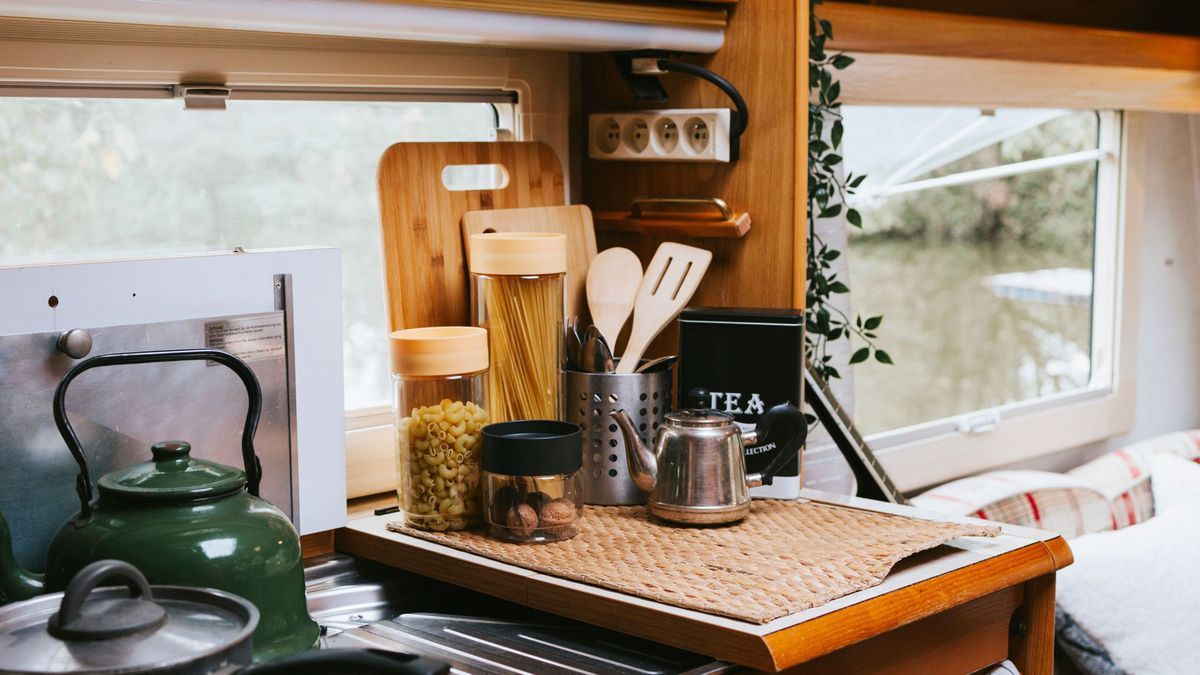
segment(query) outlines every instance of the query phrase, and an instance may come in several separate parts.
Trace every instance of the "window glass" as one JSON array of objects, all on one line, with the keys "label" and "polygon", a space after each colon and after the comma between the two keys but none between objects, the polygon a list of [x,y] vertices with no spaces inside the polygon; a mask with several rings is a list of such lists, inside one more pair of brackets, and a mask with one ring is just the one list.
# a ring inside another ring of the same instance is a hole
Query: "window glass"
[{"label": "window glass", "polygon": [[185,111],[180,100],[44,99],[0,98],[0,263],[10,263],[168,253],[310,245],[338,246],[342,249],[346,402],[348,410],[384,404],[389,400],[386,325],[375,173],[380,154],[397,141],[494,141],[494,109],[487,103],[449,103],[230,101],[226,111]]},{"label": "window glass", "polygon": [[885,317],[879,340],[896,365],[861,364],[854,369],[855,421],[865,433],[876,433],[1086,387],[1091,376],[1093,260],[1096,223],[1099,117],[1095,112],[921,108],[846,107],[846,171],[869,174],[853,204],[862,212],[864,228],[850,232],[849,257],[853,310],[860,315]]}]

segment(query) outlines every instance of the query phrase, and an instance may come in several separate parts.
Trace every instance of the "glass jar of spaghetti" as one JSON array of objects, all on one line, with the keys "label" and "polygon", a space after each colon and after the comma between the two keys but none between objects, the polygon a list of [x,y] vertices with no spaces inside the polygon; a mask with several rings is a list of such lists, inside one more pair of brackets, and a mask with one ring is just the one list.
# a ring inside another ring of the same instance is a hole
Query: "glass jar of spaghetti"
[{"label": "glass jar of spaghetti", "polygon": [[488,348],[486,330],[475,327],[430,327],[397,331],[390,334],[394,392],[393,404],[397,461],[399,503],[407,524],[415,528],[434,531],[459,530],[481,524],[480,487],[481,432],[489,421],[484,382],[488,367]]},{"label": "glass jar of spaghetti", "polygon": [[561,419],[561,350],[564,320],[564,278],[566,270],[566,237],[562,234],[540,233],[487,233],[470,236],[468,254],[471,283],[472,324],[487,328],[491,362],[486,381],[492,419],[497,422],[530,419]]}]

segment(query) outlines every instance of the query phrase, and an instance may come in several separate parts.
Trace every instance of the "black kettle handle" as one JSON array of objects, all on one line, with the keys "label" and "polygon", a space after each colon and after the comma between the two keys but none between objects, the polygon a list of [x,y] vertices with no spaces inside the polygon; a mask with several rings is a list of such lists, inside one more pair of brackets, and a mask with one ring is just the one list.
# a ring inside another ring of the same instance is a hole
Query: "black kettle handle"
[{"label": "black kettle handle", "polygon": [[261,478],[261,466],[253,446],[253,437],[257,429],[262,407],[261,387],[253,371],[241,360],[227,352],[214,349],[182,349],[173,350],[113,353],[91,357],[78,362],[66,373],[58,385],[53,400],[53,415],[57,427],[80,470],[76,487],[81,503],[81,516],[88,517],[92,511],[93,488],[90,474],[79,438],[68,420],[65,407],[65,396],[69,384],[82,373],[97,367],[120,365],[197,360],[213,361],[229,368],[239,377],[246,389],[248,397],[248,410],[242,435],[242,455],[250,494],[258,497]]},{"label": "black kettle handle", "polygon": [[795,430],[782,449],[777,452],[772,460],[758,477],[762,485],[772,485],[775,475],[793,458],[798,454],[806,441],[808,428],[807,422],[802,412],[795,406],[788,403],[783,403],[773,406],[757,419],[755,431],[759,442],[765,441],[770,430],[781,420],[787,420]]}]

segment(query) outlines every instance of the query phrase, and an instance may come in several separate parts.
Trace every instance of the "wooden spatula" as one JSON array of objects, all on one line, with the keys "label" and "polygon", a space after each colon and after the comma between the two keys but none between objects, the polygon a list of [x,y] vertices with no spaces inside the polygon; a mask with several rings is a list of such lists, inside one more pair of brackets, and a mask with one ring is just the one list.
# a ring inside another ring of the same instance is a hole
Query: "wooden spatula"
[{"label": "wooden spatula", "polygon": [[626,248],[615,247],[604,250],[592,259],[587,275],[586,286],[587,300],[593,323],[609,345],[615,350],[618,337],[633,308],[643,274],[640,260],[634,252]]},{"label": "wooden spatula", "polygon": [[660,245],[650,263],[639,287],[634,309],[633,327],[628,343],[616,370],[618,374],[633,373],[649,344],[668,323],[673,320],[687,304],[696,290],[712,259],[712,253],[706,250],[671,242],[667,242]]}]

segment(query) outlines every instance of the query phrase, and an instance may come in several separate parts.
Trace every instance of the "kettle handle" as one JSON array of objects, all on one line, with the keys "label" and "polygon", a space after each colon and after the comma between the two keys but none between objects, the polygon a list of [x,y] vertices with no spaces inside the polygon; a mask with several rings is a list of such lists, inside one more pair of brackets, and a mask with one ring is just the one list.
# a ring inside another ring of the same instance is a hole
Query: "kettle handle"
[{"label": "kettle handle", "polygon": [[258,497],[261,478],[261,465],[253,447],[253,437],[257,429],[262,407],[261,387],[253,371],[242,361],[228,352],[214,349],[183,349],[175,350],[128,352],[99,355],[79,361],[64,376],[58,385],[53,400],[53,415],[57,427],[80,470],[76,486],[81,505],[81,516],[88,517],[92,511],[93,488],[89,471],[79,438],[68,420],[65,405],[65,398],[68,385],[85,371],[104,366],[197,360],[213,361],[229,368],[239,377],[246,389],[248,397],[248,409],[242,436],[242,455],[250,494]]},{"label": "kettle handle", "polygon": [[788,403],[782,403],[774,406],[765,412],[756,422],[755,435],[759,440],[765,440],[772,427],[781,420],[788,420],[795,430],[782,449],[776,453],[774,458],[762,472],[746,476],[751,488],[760,485],[772,485],[775,476],[784,466],[788,462],[798,454],[806,441],[808,428],[804,415],[797,407]]}]

